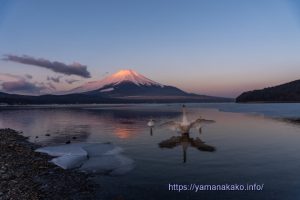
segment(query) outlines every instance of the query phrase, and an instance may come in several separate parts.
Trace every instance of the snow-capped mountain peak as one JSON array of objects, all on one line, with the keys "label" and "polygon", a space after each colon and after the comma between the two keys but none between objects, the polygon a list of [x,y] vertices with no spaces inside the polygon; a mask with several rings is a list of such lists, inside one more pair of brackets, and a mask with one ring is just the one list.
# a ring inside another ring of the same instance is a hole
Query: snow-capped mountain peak
[{"label": "snow-capped mountain peak", "polygon": [[121,70],[114,74],[108,77],[103,80],[106,84],[117,84],[126,81],[131,82],[137,85],[158,85],[162,86],[162,85],[145,77],[142,75],[130,69],[128,70]]},{"label": "snow-capped mountain peak", "polygon": [[158,86],[163,87],[165,86],[154,81],[149,79],[133,70],[129,69],[126,70],[121,70],[116,73],[109,76],[99,81],[95,81],[89,82],[85,84],[70,91],[70,92],[75,93],[73,92],[78,93],[91,91],[100,89],[105,87],[106,86],[114,86],[124,82],[128,82],[133,83],[138,86]]}]

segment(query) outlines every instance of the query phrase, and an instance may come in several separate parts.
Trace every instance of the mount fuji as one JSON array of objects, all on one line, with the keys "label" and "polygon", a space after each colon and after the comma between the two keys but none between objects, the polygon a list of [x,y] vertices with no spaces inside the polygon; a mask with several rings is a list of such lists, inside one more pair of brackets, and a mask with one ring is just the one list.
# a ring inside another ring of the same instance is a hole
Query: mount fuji
[{"label": "mount fuji", "polygon": [[49,95],[31,96],[13,94],[0,93],[0,103],[15,104],[78,104],[101,103],[159,103],[204,102],[230,102],[234,99],[195,94],[186,92],[173,86],[164,85],[156,82],[130,69],[128,70],[121,70],[107,77],[102,80],[89,82],[71,90],[58,94],[60,95],[47,94]]},{"label": "mount fuji", "polygon": [[69,93],[82,93],[92,95],[99,95],[117,98],[142,98],[149,97],[153,98],[154,97],[179,96],[195,96],[185,92],[175,87],[163,85],[152,80],[147,78],[144,76],[134,71],[129,69],[130,70],[121,70],[116,73],[111,75],[107,77],[102,80],[98,81],[89,82],[68,92]]},{"label": "mount fuji", "polygon": [[103,92],[108,91],[110,90],[106,90],[111,88],[111,90],[112,90],[125,83],[130,84],[134,84],[134,85],[139,87],[148,86],[153,86],[161,88],[165,86],[151,80],[140,74],[130,69],[128,70],[121,70],[116,73],[111,75],[107,77],[102,80],[98,81],[89,82],[85,84],[70,91],[72,93],[79,93],[97,90],[99,90],[99,92]]}]

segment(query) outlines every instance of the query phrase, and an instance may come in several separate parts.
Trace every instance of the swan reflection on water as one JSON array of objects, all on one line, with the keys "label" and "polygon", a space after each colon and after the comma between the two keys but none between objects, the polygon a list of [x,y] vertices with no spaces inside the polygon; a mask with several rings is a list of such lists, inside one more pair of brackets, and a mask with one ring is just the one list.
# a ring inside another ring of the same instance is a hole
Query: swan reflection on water
[{"label": "swan reflection on water", "polygon": [[190,135],[188,134],[183,134],[180,136],[173,136],[170,138],[159,143],[159,147],[162,148],[167,148],[171,149],[178,146],[182,146],[183,154],[183,163],[186,163],[187,159],[187,150],[189,146],[190,146],[197,149],[201,151],[212,152],[213,152],[217,149],[214,146],[208,145],[198,137],[194,138],[190,137]]}]

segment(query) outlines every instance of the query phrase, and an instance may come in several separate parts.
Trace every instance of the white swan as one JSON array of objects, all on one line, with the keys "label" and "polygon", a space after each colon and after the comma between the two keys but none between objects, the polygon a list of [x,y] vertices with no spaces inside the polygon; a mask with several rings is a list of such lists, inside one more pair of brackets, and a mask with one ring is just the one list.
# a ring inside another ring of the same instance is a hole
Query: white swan
[{"label": "white swan", "polygon": [[151,119],[150,120],[147,124],[147,126],[152,127],[155,125],[155,120]]},{"label": "white swan", "polygon": [[155,125],[155,120],[152,119],[151,118],[147,124],[148,127],[150,127],[150,134],[152,137],[153,133],[153,128]]},{"label": "white swan", "polygon": [[192,122],[189,122],[188,117],[187,119],[187,114],[186,107],[184,104],[182,107],[183,116],[182,114],[182,120],[181,122],[177,122],[173,121],[166,122],[160,125],[161,126],[168,126],[172,128],[175,128],[175,130],[179,131],[183,134],[188,134],[191,128],[195,128],[196,127],[198,128],[200,133],[201,133],[201,128],[203,124],[208,124],[216,122],[213,120],[208,120],[201,118],[201,117]]}]

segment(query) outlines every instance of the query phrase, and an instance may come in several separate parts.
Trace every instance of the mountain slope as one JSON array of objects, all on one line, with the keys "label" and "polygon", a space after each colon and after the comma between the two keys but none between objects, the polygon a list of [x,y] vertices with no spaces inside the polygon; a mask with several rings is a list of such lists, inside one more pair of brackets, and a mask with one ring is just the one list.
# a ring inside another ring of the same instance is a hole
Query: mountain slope
[{"label": "mountain slope", "polygon": [[164,86],[156,82],[151,80],[136,72],[132,70],[121,70],[116,73],[107,77],[102,80],[89,82],[68,92],[69,93],[80,93],[87,92],[95,90],[101,90],[101,88],[107,88],[107,86],[115,86],[123,83],[126,82],[132,83],[138,86],[151,86],[164,87]]},{"label": "mountain slope", "polygon": [[[121,70],[114,74],[109,76],[102,80],[98,81],[90,82],[81,86],[70,91],[70,93],[81,93],[91,95],[96,95],[100,94],[105,97],[111,98],[130,99],[180,99],[193,99],[210,100],[216,101],[219,97],[211,97],[203,95],[199,95],[188,93],[175,87],[171,86],[167,86],[156,82],[132,70]],[[226,99],[223,97],[222,101]]]},{"label": "mountain slope", "polygon": [[236,98],[236,102],[300,102],[300,80],[295,80],[295,81],[272,87],[266,88],[259,90],[250,91],[242,93],[241,95]]},{"label": "mountain slope", "polygon": [[162,86],[164,87],[157,85],[138,85],[132,82],[127,81],[123,81],[123,82],[116,84],[109,84],[104,86],[99,89],[92,91],[86,93],[89,94],[95,94],[100,93],[103,95],[112,97],[116,97],[137,96],[156,96],[160,95],[169,96],[178,96],[178,95],[182,96],[189,95],[189,94],[177,88],[170,86]]}]

